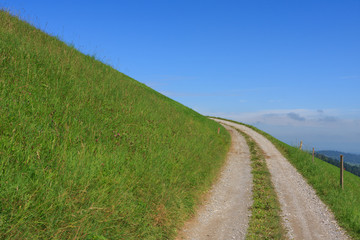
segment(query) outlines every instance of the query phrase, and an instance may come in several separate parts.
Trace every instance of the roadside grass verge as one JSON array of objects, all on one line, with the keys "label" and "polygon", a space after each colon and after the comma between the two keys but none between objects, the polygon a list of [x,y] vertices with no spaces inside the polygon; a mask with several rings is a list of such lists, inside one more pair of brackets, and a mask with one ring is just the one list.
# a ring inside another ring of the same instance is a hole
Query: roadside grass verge
[{"label": "roadside grass verge", "polygon": [[308,152],[299,150],[298,148],[291,146],[282,142],[270,135],[252,126],[233,121],[233,122],[245,125],[249,127],[263,135],[273,143],[277,148],[303,176],[307,181],[315,190],[320,199],[327,205],[334,214],[336,219],[341,227],[343,227],[352,238],[356,239],[360,239],[360,178],[354,174],[344,171],[344,189],[340,189],[340,172],[339,168],[332,165],[317,158],[312,163],[312,155]]},{"label": "roadside grass verge", "polygon": [[[177,229],[192,213],[202,194],[208,190],[223,164],[230,144],[230,137],[227,131],[219,124],[174,101],[91,57],[83,54],[4,11],[0,12],[0,239],[170,239],[175,237]],[[218,127],[223,128],[218,135]]]},{"label": "roadside grass verge", "polygon": [[247,232],[246,239],[285,239],[286,233],[282,225],[280,214],[281,212],[280,204],[278,200],[277,195],[271,180],[271,176],[267,167],[265,157],[263,152],[255,142],[254,140],[244,133],[238,130],[237,131],[244,136],[249,147],[251,158],[251,163],[253,179],[253,204],[251,208],[251,216]]}]

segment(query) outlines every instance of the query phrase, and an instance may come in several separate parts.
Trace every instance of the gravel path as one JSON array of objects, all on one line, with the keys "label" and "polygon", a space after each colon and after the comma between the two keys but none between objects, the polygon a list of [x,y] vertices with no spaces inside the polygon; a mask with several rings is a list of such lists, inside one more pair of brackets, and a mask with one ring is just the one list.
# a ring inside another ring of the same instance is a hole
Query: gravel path
[{"label": "gravel path", "polygon": [[281,205],[283,222],[288,232],[289,239],[349,239],[342,229],[338,225],[334,218],[333,214],[329,211],[325,204],[318,198],[314,191],[297,171],[281,154],[270,141],[260,134],[245,126],[221,120],[213,119],[219,122],[236,128],[251,136],[263,150],[265,152],[267,164],[272,177],[272,181],[274,185]]},{"label": "gravel path", "polygon": [[227,239],[245,239],[250,213],[249,209],[252,203],[252,179],[250,161],[250,153],[244,137],[239,134],[235,129],[225,126],[230,133],[232,138],[232,144],[228,154],[226,163],[217,182],[212,188],[203,206],[198,211],[197,215],[186,224],[177,239],[212,239],[216,240]]}]

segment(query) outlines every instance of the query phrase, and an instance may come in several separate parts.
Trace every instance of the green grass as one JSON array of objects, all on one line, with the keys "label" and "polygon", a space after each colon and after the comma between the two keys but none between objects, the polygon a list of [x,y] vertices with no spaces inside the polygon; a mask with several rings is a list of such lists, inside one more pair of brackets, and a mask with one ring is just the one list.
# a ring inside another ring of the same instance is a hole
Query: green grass
[{"label": "green grass", "polygon": [[225,129],[217,133],[219,124],[168,98],[89,56],[84,55],[75,49],[29,25],[4,11],[0,11],[0,224],[0,239],[171,239],[176,235],[176,231],[192,213],[201,196],[209,187],[221,168],[230,143],[230,137]]},{"label": "green grass", "polygon": [[280,204],[277,197],[274,187],[271,181],[271,176],[268,169],[264,155],[262,151],[252,138],[238,130],[245,138],[249,147],[251,158],[251,163],[253,179],[253,204],[251,208],[251,217],[249,221],[249,227],[248,227],[246,239],[285,239],[286,233],[282,225],[280,214],[281,212]]},{"label": "green grass", "polygon": [[333,212],[340,226],[342,226],[347,232],[347,233],[355,239],[360,239],[360,178],[346,171],[344,173],[344,191],[340,187],[340,169],[332,165],[317,158],[312,163],[312,156],[309,152],[302,151],[295,147],[290,146],[282,142],[268,134],[252,126],[246,125],[247,126],[267,137],[290,162],[302,175],[315,190],[317,194],[321,199]]}]

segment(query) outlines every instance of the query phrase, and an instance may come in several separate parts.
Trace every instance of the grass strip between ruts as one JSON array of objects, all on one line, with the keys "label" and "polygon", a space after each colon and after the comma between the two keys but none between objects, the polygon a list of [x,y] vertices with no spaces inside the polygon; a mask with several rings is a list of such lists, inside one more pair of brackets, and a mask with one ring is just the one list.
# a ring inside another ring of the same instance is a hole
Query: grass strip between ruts
[{"label": "grass strip between ruts", "polygon": [[253,139],[244,133],[238,130],[238,132],[244,136],[249,147],[251,158],[251,163],[253,179],[253,204],[250,211],[252,211],[247,234],[246,239],[285,239],[286,233],[282,225],[280,214],[281,211],[279,202],[273,185],[271,181],[271,176],[267,167],[265,157],[263,152]]}]

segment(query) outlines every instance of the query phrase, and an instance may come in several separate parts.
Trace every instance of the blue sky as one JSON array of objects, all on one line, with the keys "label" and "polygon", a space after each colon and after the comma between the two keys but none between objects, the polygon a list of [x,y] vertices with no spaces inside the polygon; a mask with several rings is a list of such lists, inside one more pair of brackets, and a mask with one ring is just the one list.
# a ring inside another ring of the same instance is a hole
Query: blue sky
[{"label": "blue sky", "polygon": [[117,1],[113,0],[93,1],[56,1],[0,0],[0,6],[8,8],[14,13],[49,33],[58,37],[87,54],[93,55],[135,79],[203,114],[225,117],[252,124],[294,146],[302,139],[306,148],[339,150],[360,153],[360,0],[334,0],[242,1],[189,1],[185,0],[151,1]]}]

